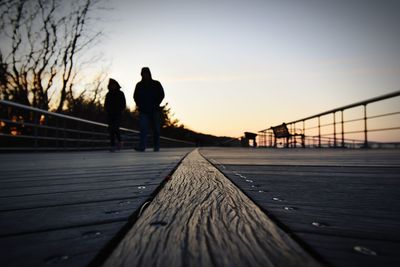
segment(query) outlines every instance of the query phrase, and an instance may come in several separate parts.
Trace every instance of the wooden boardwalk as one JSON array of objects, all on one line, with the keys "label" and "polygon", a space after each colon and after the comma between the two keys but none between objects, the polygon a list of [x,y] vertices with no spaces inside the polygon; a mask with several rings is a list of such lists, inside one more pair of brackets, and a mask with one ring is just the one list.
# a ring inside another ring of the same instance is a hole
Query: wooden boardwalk
[{"label": "wooden boardwalk", "polygon": [[107,152],[30,153],[0,154],[1,169],[0,190],[0,266],[45,266],[49,265],[66,266],[85,266],[121,232],[124,226],[129,226],[130,220],[134,220],[141,206],[152,197],[153,193],[190,149],[170,149],[155,153],[136,153],[132,151],[126,151],[113,153]]},{"label": "wooden boardwalk", "polygon": [[[189,149],[165,149],[158,153],[125,151],[116,153],[102,152],[76,152],[62,153],[0,154],[1,173],[0,186],[0,266],[133,266],[382,266],[400,266],[400,151],[390,150],[247,149],[205,148],[197,150]],[[185,155],[192,152],[179,164]],[[179,163],[177,170],[169,176]]]},{"label": "wooden boardwalk", "polygon": [[321,265],[278,227],[247,197],[214,167],[203,158],[198,151],[193,151],[182,163],[166,185],[165,189],[160,192],[107,261],[104,267],[125,266],[209,266],[227,267],[234,266],[240,267],[255,266],[263,267],[274,266],[290,267],[301,266],[317,267]]},{"label": "wooden boardwalk", "polygon": [[202,149],[201,153],[209,159],[287,232],[316,254],[318,258],[332,266],[400,266],[400,151],[396,150],[287,149],[258,150],[240,149]]}]

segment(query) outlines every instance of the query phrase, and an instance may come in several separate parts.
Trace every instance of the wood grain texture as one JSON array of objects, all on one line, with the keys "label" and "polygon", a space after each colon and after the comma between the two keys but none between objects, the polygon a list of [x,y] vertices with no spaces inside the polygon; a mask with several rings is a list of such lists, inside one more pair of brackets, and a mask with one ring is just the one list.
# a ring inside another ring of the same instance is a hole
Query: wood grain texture
[{"label": "wood grain texture", "polygon": [[132,150],[126,150],[114,153],[104,151],[59,153],[0,153],[0,252],[0,266],[68,266],[75,267],[86,266],[104,249],[120,237],[122,229],[130,224],[142,205],[150,199],[159,186],[191,148],[163,149],[157,153],[138,153]]},{"label": "wood grain texture", "polygon": [[[354,150],[332,149],[279,149],[275,150],[261,149],[230,149],[206,148],[199,151],[211,161],[236,185],[241,189],[271,217],[310,248],[326,262],[332,266],[341,267],[368,266],[400,266],[400,258],[397,253],[400,249],[400,150]],[[362,246],[376,252],[376,256],[367,255],[354,250],[354,246]]]},{"label": "wood grain texture", "polygon": [[144,203],[148,196],[133,198],[122,200],[70,205],[51,207],[5,212],[0,212],[0,245],[1,243],[1,237],[26,234],[38,232],[51,231],[68,228],[122,221],[127,221],[130,215],[140,208],[140,206]]},{"label": "wood grain texture", "polygon": [[186,157],[169,181],[152,202],[105,263],[104,266],[273,266],[321,266],[286,234],[280,229],[246,196],[214,167],[205,160],[196,150]]},{"label": "wood grain texture", "polygon": [[1,243],[2,251],[0,259],[0,265],[4,267],[13,266],[23,267],[36,266],[87,266],[91,260],[105,244],[111,240],[124,225],[125,221],[111,223],[91,225],[82,227],[67,228],[60,230],[36,233],[6,237],[1,239]]}]

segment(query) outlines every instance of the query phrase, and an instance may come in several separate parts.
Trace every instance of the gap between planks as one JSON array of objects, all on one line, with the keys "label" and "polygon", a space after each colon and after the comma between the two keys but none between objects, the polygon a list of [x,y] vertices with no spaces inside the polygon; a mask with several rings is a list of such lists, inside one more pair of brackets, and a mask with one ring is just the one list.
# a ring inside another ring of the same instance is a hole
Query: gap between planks
[{"label": "gap between planks", "polygon": [[133,226],[104,263],[104,267],[113,266],[264,266],[322,266],[299,245],[271,221],[268,216],[218,170],[208,162],[195,150],[188,155],[179,166],[170,179]]}]

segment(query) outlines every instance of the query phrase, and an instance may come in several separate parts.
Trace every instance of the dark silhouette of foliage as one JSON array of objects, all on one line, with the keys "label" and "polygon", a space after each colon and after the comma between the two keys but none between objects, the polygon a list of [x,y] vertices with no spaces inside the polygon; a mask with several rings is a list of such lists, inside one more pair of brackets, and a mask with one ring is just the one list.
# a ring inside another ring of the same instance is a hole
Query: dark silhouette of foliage
[{"label": "dark silhouette of foliage", "polygon": [[82,65],[87,65],[89,60],[83,59],[84,52],[100,38],[102,31],[97,31],[90,25],[91,13],[97,6],[101,0],[73,0],[69,1],[55,0],[5,0],[0,5],[0,37],[2,41],[0,49],[0,98],[48,110],[50,106],[54,106],[59,113],[66,107],[78,85],[77,76]]}]

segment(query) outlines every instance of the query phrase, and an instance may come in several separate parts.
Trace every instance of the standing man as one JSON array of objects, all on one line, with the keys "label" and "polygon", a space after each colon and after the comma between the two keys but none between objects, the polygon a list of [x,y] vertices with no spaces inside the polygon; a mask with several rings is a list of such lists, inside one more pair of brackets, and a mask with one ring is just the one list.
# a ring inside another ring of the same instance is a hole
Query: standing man
[{"label": "standing man", "polygon": [[140,151],[145,151],[146,147],[147,136],[149,127],[150,125],[153,129],[154,147],[153,146],[154,151],[159,151],[160,144],[160,105],[164,97],[164,91],[162,86],[160,82],[152,79],[151,73],[149,67],[144,67],[141,71],[142,80],[136,84],[134,94],[134,98],[135,102],[138,107],[139,111],[139,117],[140,139],[139,147],[136,147],[135,150]]},{"label": "standing man", "polygon": [[123,110],[126,108],[126,102],[124,94],[120,89],[121,87],[117,81],[110,78],[109,80],[108,87],[109,91],[106,95],[104,107],[108,115],[109,134],[110,140],[110,152],[114,152],[116,148],[115,143],[115,136],[118,141],[118,149],[120,149],[122,145],[120,133],[119,128],[121,118]]}]

